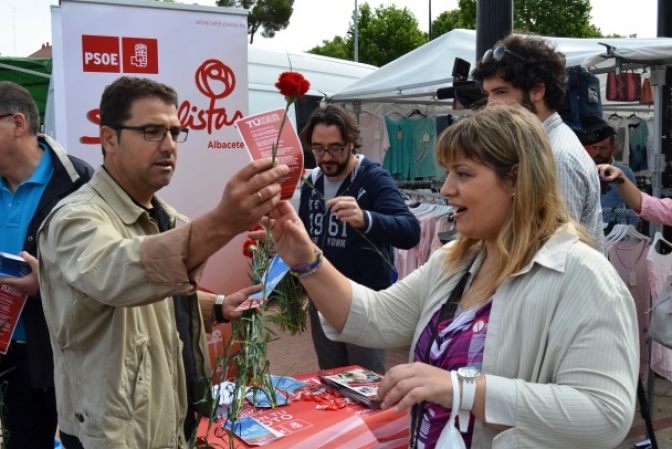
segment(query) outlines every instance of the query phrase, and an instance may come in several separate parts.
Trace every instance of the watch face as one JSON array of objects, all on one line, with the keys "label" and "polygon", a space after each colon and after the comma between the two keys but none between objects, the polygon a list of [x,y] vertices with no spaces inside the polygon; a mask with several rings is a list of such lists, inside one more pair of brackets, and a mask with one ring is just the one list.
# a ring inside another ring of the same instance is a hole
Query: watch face
[{"label": "watch face", "polygon": [[477,368],[472,366],[466,366],[468,367],[463,367],[459,368],[457,372],[461,377],[466,378],[475,378],[479,376],[481,371]]}]

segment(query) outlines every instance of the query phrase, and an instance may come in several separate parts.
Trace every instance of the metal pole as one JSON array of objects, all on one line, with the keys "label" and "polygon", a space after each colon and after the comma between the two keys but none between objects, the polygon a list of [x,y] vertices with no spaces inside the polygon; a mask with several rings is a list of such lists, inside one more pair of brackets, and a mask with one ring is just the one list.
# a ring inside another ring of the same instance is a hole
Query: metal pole
[{"label": "metal pole", "polygon": [[513,28],[513,0],[476,0],[477,7],[476,34],[476,51],[475,60],[478,62],[486,50],[491,48],[499,40],[511,33]]},{"label": "metal pole", "polygon": [[668,0],[658,0],[657,21],[657,37],[672,37],[672,3]]},{"label": "metal pole", "polygon": [[432,39],[432,23],[431,4],[431,0],[427,0],[429,1],[429,20],[428,37],[428,41],[431,41]]},{"label": "metal pole", "polygon": [[16,44],[17,41],[16,36],[16,21],[15,17],[16,7],[13,7],[12,11],[13,27],[13,37],[14,57],[19,56],[17,55]]},{"label": "metal pole", "polygon": [[358,56],[358,4],[357,0],[355,0],[355,4],[354,25],[354,62],[358,62],[359,57]]}]

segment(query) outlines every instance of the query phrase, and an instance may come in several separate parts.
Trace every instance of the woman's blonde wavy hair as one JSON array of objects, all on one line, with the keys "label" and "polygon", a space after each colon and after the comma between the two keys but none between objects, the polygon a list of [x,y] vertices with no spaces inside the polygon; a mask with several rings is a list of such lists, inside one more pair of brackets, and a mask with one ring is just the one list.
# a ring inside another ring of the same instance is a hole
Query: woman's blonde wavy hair
[{"label": "woman's blonde wavy hair", "polygon": [[[498,250],[497,275],[493,282],[487,289],[495,289],[509,276],[517,272],[529,263],[535,254],[561,226],[565,225],[579,236],[580,240],[592,244],[585,230],[571,218],[560,195],[554,158],[546,132],[538,117],[520,105],[499,105],[486,108],[472,116],[464,118],[441,134],[436,145],[436,161],[446,167],[462,158],[467,158],[492,169],[502,182],[513,179],[515,183],[514,195],[510,212],[494,244]],[[446,253],[449,269],[456,269],[475,251],[483,248],[483,241],[460,236]]]}]

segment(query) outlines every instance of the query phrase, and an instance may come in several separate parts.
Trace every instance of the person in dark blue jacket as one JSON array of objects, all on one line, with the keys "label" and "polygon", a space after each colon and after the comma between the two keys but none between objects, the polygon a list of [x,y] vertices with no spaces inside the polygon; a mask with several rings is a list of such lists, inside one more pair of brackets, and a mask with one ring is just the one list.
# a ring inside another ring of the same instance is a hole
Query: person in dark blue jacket
[{"label": "person in dark blue jacket", "polygon": [[40,295],[37,277],[37,232],[46,216],[59,201],[89,181],[94,170],[82,160],[67,155],[59,143],[45,135],[38,134],[39,112],[34,100],[26,89],[16,83],[0,82],[0,251],[19,255],[32,262],[33,272],[22,278],[0,277],[0,286],[7,286],[29,295],[14,331],[7,354],[0,356],[0,382],[8,382],[4,395],[3,435],[7,449],[53,449],[57,423],[56,403],[54,385],[53,353]]},{"label": "person in dark blue jacket", "polygon": [[[340,106],[330,105],[325,108],[315,110],[300,134],[304,148],[310,148],[315,156],[317,167],[302,187],[299,214],[314,243],[323,251],[324,255],[342,274],[356,282],[376,290],[386,289],[395,281],[397,276],[394,266],[393,247],[409,249],[417,245],[420,239],[420,224],[403,201],[396,183],[379,164],[357,154],[359,130],[352,116]],[[335,342],[328,339],[323,332],[315,306],[311,301],[309,308],[313,341],[320,369],[328,369],[350,365],[359,365],[378,373],[385,372],[385,351],[381,349],[364,348],[350,344]]]}]

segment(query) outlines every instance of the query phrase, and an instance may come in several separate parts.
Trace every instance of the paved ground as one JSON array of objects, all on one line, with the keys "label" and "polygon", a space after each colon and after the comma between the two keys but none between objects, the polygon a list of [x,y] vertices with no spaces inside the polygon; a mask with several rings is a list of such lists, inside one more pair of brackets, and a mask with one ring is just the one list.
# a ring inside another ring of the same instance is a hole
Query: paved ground
[{"label": "paved ground", "polygon": [[[300,335],[292,336],[276,330],[280,339],[270,344],[269,357],[273,374],[290,375],[316,371],[318,367],[309,330]],[[655,432],[659,449],[672,449],[672,382],[662,378],[656,378],[653,416]],[[644,422],[639,415],[638,411],[628,436],[616,449],[633,448],[635,443],[644,440],[645,430]],[[408,347],[389,350],[387,358],[387,368],[400,363],[406,363],[408,356]]]}]

